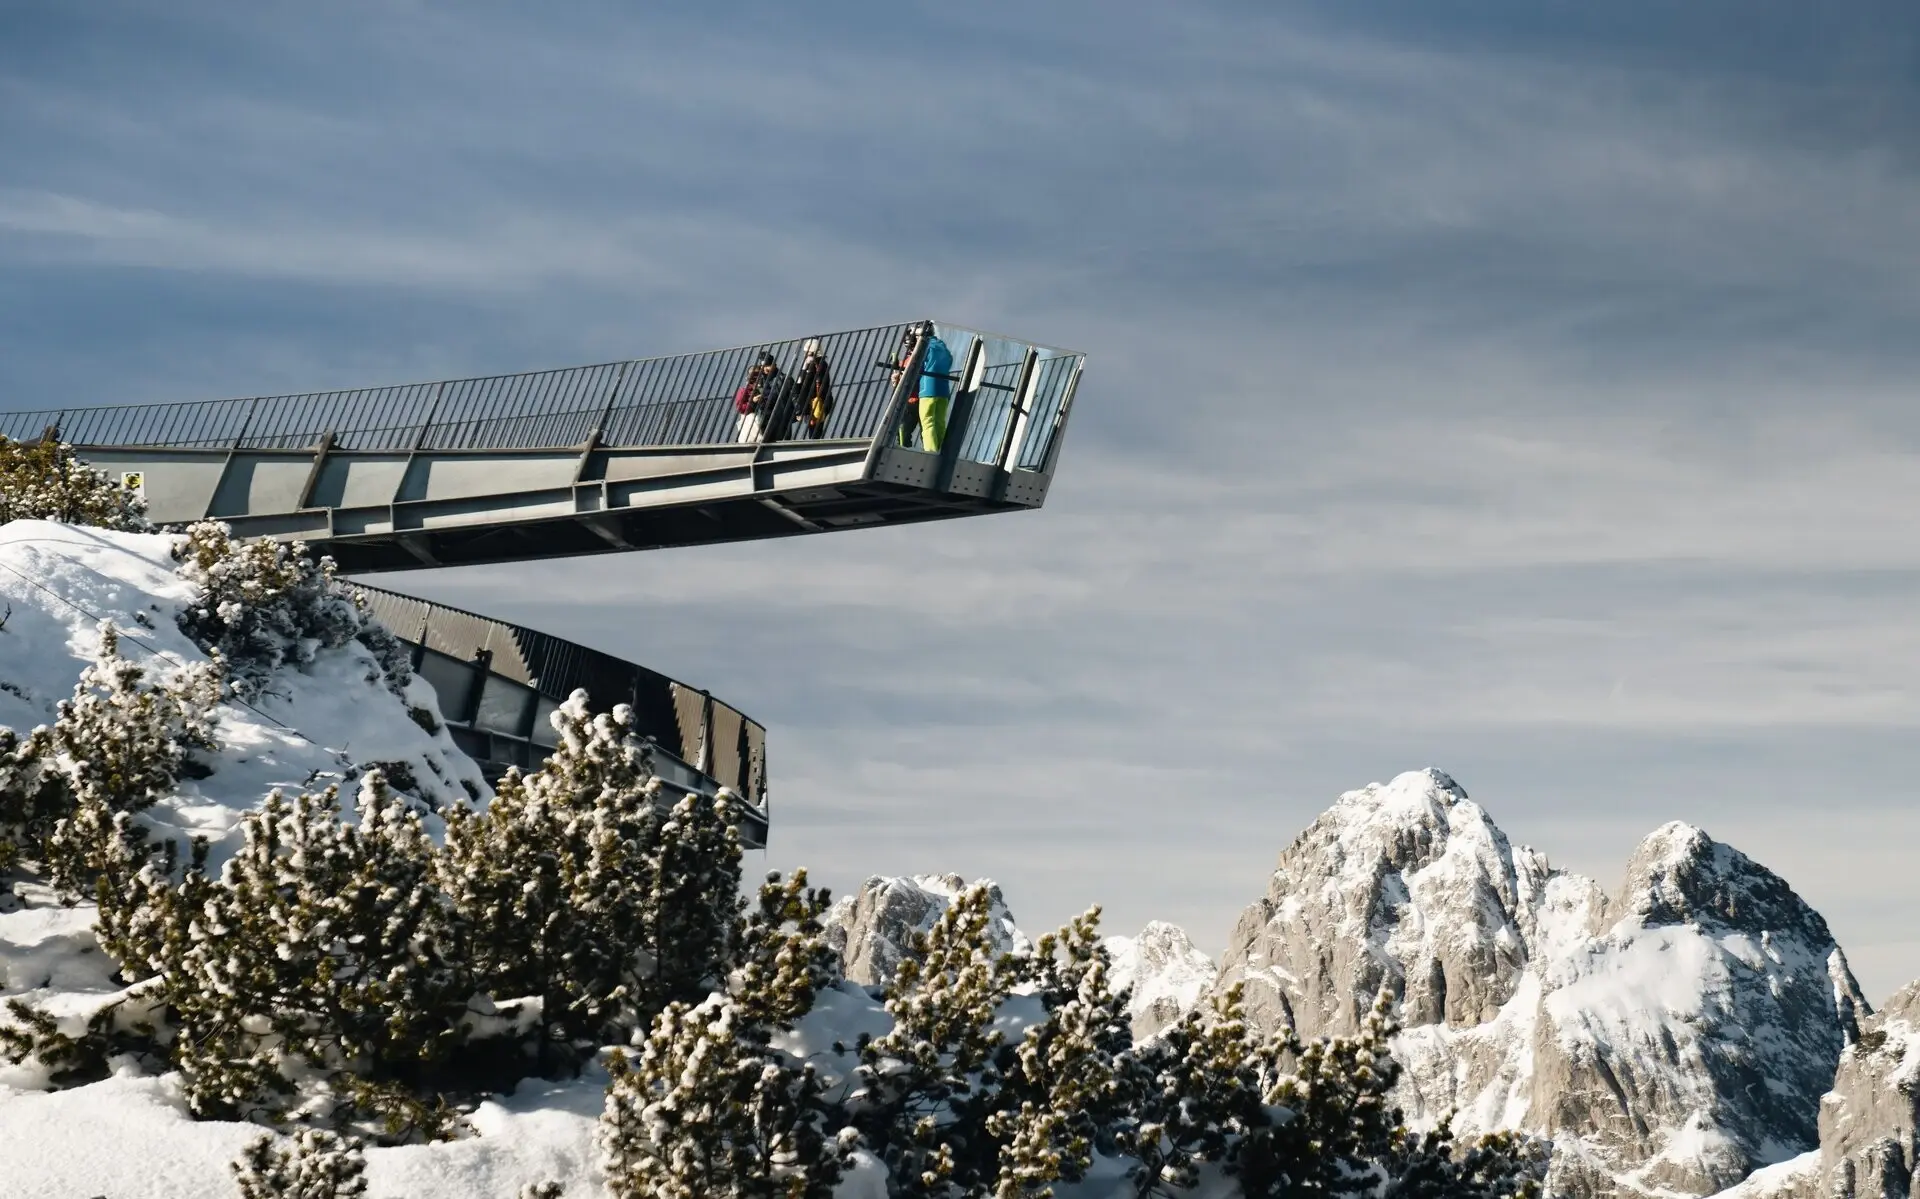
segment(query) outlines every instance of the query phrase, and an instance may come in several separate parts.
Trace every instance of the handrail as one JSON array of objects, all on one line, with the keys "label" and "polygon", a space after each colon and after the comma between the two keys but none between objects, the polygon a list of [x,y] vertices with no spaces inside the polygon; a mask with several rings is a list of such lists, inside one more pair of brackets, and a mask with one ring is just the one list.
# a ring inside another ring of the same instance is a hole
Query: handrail
[{"label": "handrail", "polygon": [[[330,430],[335,450],[407,454],[462,449],[576,449],[595,433],[603,447],[731,445],[743,434],[732,405],[735,390],[761,354],[771,354],[790,377],[798,372],[804,338],[722,350],[445,381],[219,400],[0,412],[0,436],[29,441],[56,427],[61,440],[82,446],[246,450],[305,447]],[[906,323],[820,335],[824,355],[832,366],[836,406],[820,436],[830,439],[883,439],[898,398],[880,362],[895,362]],[[1050,361],[1079,360],[1078,354],[1002,339],[1037,351]],[[958,326],[937,324],[943,334],[985,336]],[[999,392],[1007,385],[993,379],[982,385]],[[804,425],[796,425],[787,436],[807,436]]]}]

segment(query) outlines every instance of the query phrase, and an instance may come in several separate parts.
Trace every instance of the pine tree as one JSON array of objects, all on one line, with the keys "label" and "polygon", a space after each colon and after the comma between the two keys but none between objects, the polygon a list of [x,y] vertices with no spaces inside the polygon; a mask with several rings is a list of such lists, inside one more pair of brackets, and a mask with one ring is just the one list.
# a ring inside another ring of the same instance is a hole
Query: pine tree
[{"label": "pine tree", "polygon": [[735,933],[725,992],[696,1005],[674,1002],[654,1020],[638,1063],[616,1057],[601,1130],[605,1164],[618,1196],[701,1194],[828,1199],[857,1137],[828,1099],[813,1067],[774,1047],[775,1034],[790,1031],[837,972],[837,958],[827,943],[821,919],[831,903],[827,891],[808,888],[804,869],[787,879],[771,873]]},{"label": "pine tree", "polygon": [[342,1072],[336,1095],[347,1102],[341,1117],[368,1116],[386,1141],[445,1134],[452,1116],[443,1106],[416,1095],[462,1040],[462,1024],[474,983],[449,930],[452,914],[431,884],[432,848],[418,816],[392,795],[376,771],[361,782],[358,828],[342,823],[335,789],[288,800],[278,791],[243,822],[244,843],[216,882],[195,868],[172,898],[151,886],[147,896],[171,916],[159,960],[181,1033],[175,1054],[193,1111],[204,1116],[276,1118],[294,1093],[289,1073]]},{"label": "pine tree", "polygon": [[227,664],[232,686],[243,695],[257,695],[282,666],[306,667],[320,650],[359,640],[374,653],[386,684],[398,695],[411,677],[409,650],[373,618],[363,598],[338,582],[332,558],[312,559],[305,543],[234,539],[227,525],[206,520],[189,526],[172,551],[181,575],[197,587],[193,601],[179,614],[180,627],[195,643]]},{"label": "pine tree", "polygon": [[107,476],[75,458],[70,446],[51,439],[20,443],[0,436],[0,524],[18,520],[51,520],[131,532],[150,532],[144,504],[136,492],[111,482]]},{"label": "pine tree", "polygon": [[740,911],[740,850],[724,806],[690,795],[663,817],[647,747],[634,735],[632,711],[624,704],[605,714],[589,715],[585,692],[576,692],[553,716],[560,743],[541,769],[526,776],[510,771],[483,813],[450,812],[441,884],[468,924],[467,956],[491,995],[540,997],[548,1067],[564,1067],[596,1046],[623,1039],[673,1001],[695,1001],[721,978]]},{"label": "pine tree", "polygon": [[602,1119],[603,1166],[616,1199],[831,1199],[853,1137],[828,1138],[823,1132],[822,1086],[811,1064],[795,1067],[780,1055],[770,1053],[744,1025],[740,1005],[724,994],[713,994],[697,1005],[673,1002],[655,1019],[636,1064],[617,1051],[608,1061],[612,1078]]},{"label": "pine tree", "polygon": [[357,1199],[365,1195],[364,1158],[359,1142],[319,1130],[303,1130],[295,1134],[286,1150],[276,1148],[274,1136],[265,1135],[250,1143],[230,1168],[237,1179],[241,1199]]},{"label": "pine tree", "polygon": [[120,656],[118,631],[110,623],[103,625],[97,658],[83,672],[72,699],[61,702],[51,730],[35,730],[24,743],[12,740],[11,806],[17,818],[24,855],[38,860],[51,884],[73,898],[92,897],[100,904],[96,933],[102,945],[118,960],[138,959],[144,951],[129,940],[144,920],[138,909],[138,877],[158,851],[162,853],[161,870],[172,870],[174,848],[154,846],[136,816],[171,791],[197,751],[211,748],[220,692],[220,671],[214,662],[186,666],[152,683],[140,665]]},{"label": "pine tree", "polygon": [[993,1192],[997,1199],[1053,1195],[1053,1182],[1082,1180],[1096,1150],[1114,1151],[1111,1129],[1122,1113],[1123,1094],[1119,1061],[1132,1045],[1126,993],[1114,994],[1107,979],[1111,963],[1098,934],[1098,907],[1036,942],[1027,975],[1045,1005],[1048,1019],[1029,1029],[1007,1063],[986,1130],[998,1141],[998,1171]]},{"label": "pine tree", "polygon": [[980,1196],[998,1175],[997,1144],[987,1126],[998,1076],[993,1064],[1004,1037],[993,1026],[994,1015],[1015,975],[1010,964],[996,959],[987,936],[992,904],[986,886],[975,885],[959,893],[928,931],[916,936],[912,952],[903,960],[888,991],[886,1006],[895,1024],[885,1036],[862,1042],[852,1106],[855,1125],[889,1170],[895,1195],[932,1199]]}]

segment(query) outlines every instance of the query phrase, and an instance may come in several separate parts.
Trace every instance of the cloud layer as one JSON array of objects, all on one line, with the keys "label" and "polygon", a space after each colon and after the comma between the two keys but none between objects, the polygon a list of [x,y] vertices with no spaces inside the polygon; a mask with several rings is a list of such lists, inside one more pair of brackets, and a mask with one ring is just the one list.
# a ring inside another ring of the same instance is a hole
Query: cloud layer
[{"label": "cloud layer", "polygon": [[1667,818],[1693,819],[1779,870],[1827,914],[1875,994],[1920,974],[1911,918],[1920,885],[1897,848],[1916,834],[1920,642],[1910,612],[1920,565],[1920,416],[1910,397],[1920,354],[1920,39],[1911,6],[1863,6],[1856,22],[1790,5],[1458,6],[1443,24],[1424,6],[1129,4],[550,6],[355,2],[341,5],[12,5],[0,26],[0,397],[16,406],[222,396],[508,370],[690,349],[931,314],[1086,349],[1091,358],[1057,487],[1042,513],[783,543],[382,580],[573,636],[710,686],[772,727],[775,864],[808,863],[841,888],[872,872],[947,869],[998,876],[1023,920],[1044,925],[1103,900],[1116,931],[1171,917],[1215,950],[1282,845],[1339,791],[1429,762],[1453,772],[1513,834],[1612,884],[1633,842]]}]

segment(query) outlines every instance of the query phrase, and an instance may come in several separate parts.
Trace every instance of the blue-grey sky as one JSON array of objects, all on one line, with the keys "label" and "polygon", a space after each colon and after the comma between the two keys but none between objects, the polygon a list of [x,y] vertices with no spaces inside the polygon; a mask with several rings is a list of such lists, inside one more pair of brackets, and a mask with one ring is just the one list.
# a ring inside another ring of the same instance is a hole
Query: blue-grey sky
[{"label": "blue-grey sky", "polygon": [[1777,869],[1826,914],[1873,995],[1920,975],[1920,621],[1920,402],[1920,8],[1897,2],[1137,3],[281,3],[0,2],[0,405],[207,398],[526,369],[704,348],[931,315],[1086,350],[1090,357],[1056,486],[1042,512],[799,540],[381,580],[598,645],[713,689],[770,725],[775,820],[769,866],[806,865],[841,889],[869,874],[937,870],[1000,878],[1022,923],[1042,927],[1098,900],[1116,932],[1168,917],[1215,953],[1282,846],[1340,791],[1430,763],[1452,772],[1514,837],[1614,886],[1633,843],[1666,819],[1690,819]]}]

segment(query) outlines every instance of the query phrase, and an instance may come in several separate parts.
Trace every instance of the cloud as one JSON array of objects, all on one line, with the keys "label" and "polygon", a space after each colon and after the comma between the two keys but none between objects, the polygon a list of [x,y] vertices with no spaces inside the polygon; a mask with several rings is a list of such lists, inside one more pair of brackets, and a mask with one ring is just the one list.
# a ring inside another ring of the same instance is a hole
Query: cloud
[{"label": "cloud", "polygon": [[1512,831],[1611,883],[1634,840],[1670,816],[1698,819],[1815,895],[1879,992],[1917,971],[1901,920],[1920,890],[1883,861],[1866,887],[1846,863],[1920,772],[1909,738],[1919,654],[1905,609],[1920,558],[1914,525],[1920,192],[1897,25],[1875,35],[1779,4],[1744,10],[1738,45],[1693,16],[1634,6],[1598,16],[1486,3],[1437,23],[1411,6],[1075,4],[548,7],[352,3],[321,16],[279,6],[28,7],[0,47],[0,382],[10,395],[181,398],[376,383],[686,350],[927,313],[1083,348],[1092,356],[1057,484],[1042,513],[824,538],[386,580],[564,634],[711,687],[772,726],[778,860],[807,861],[841,887],[877,870],[997,872],[1024,920],[1045,925],[1103,898],[1121,931],[1166,915],[1216,949],[1283,843],[1340,791],[1429,762],[1452,770]]}]

